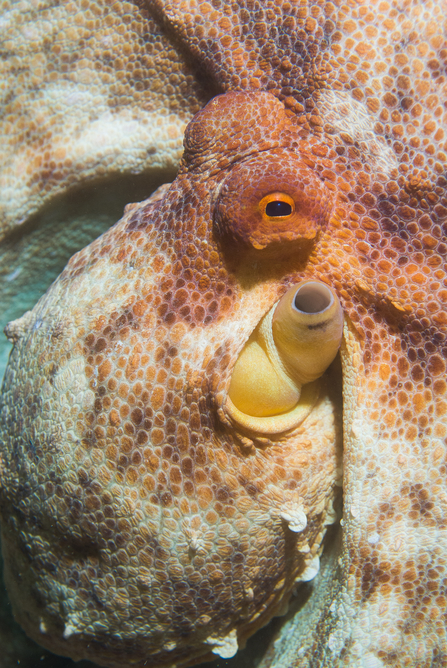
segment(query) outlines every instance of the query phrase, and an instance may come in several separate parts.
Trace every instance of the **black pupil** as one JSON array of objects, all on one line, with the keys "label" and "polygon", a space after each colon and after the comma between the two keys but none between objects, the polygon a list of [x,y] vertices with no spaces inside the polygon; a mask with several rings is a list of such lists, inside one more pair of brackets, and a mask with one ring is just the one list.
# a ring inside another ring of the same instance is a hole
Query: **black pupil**
[{"label": "black pupil", "polygon": [[276,200],[274,201],[270,201],[266,206],[265,211],[267,216],[274,217],[289,216],[292,212],[292,208],[290,204],[284,201]]}]

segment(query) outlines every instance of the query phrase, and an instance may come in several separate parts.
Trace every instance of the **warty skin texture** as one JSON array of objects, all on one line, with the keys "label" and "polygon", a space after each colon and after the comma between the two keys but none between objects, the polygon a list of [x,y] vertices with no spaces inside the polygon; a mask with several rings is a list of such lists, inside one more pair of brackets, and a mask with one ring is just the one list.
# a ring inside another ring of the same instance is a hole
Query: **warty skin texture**
[{"label": "warty skin texture", "polygon": [[[400,3],[303,5],[275,3],[275,10],[268,6],[188,4],[150,4],[156,21],[162,21],[166,35],[174,36],[184,58],[187,53],[203,65],[215,89],[265,87],[284,100],[305,128],[338,153],[347,185],[339,186],[349,199],[349,226],[343,221],[337,246],[330,240],[325,262],[357,331],[347,337],[350,352],[344,367],[344,487],[345,502],[343,558],[323,581],[300,616],[285,627],[283,639],[270,651],[263,665],[363,665],[427,666],[445,661],[444,585],[445,517],[445,369],[444,365],[445,307],[445,111],[445,3]],[[234,240],[239,243],[242,235],[236,230]]]},{"label": "warty skin texture", "polygon": [[[130,205],[123,221],[71,259],[63,273],[34,309],[6,328],[15,345],[6,374],[2,406],[1,507],[6,575],[17,617],[27,632],[46,647],[76,659],[89,658],[105,665],[185,665],[214,655],[232,656],[248,635],[285,607],[295,583],[315,575],[325,527],[335,520],[333,503],[341,467],[339,406],[326,378],[312,400],[310,414],[293,429],[272,434],[251,432],[231,420],[225,403],[233,364],[251,330],[296,277],[311,278],[305,267],[312,245],[277,241],[274,218],[268,253],[230,261],[227,253],[251,250],[223,237],[213,229],[214,210],[222,221],[232,194],[223,184],[235,184],[234,174],[240,164],[252,165],[251,180],[255,182],[260,158],[270,172],[270,185],[277,182],[277,153],[292,162],[311,161],[319,146],[274,97],[266,93],[230,93],[211,102],[190,124],[185,139],[185,154],[177,180],[142,204]],[[242,182],[238,185],[241,202],[245,196]],[[254,166],[249,157],[260,156]]]},{"label": "warty skin texture", "polygon": [[[181,154],[182,135],[187,121],[215,94],[231,89],[263,88],[272,92],[305,118],[315,132],[321,132],[321,113],[343,141],[368,142],[375,156],[379,137],[410,145],[419,155],[431,150],[432,166],[422,156],[413,188],[437,178],[444,157],[434,157],[445,141],[440,133],[445,31],[443,2],[312,3],[284,2],[266,3],[146,2],[63,1],[57,4],[25,1],[2,4],[0,86],[2,113],[0,120],[0,237],[4,239],[0,254],[0,326],[35,305],[37,284],[42,293],[73,253],[104,230],[104,222],[95,210],[90,217],[80,210],[84,199],[100,195],[101,183],[105,188],[105,203],[122,188],[122,202],[141,200],[129,175],[144,173],[147,185],[146,196],[163,180],[171,180]],[[67,232],[54,244],[55,227],[45,225],[54,216]],[[119,201],[107,219],[115,223],[121,213]],[[358,101],[362,120],[356,123],[352,102]],[[43,254],[48,266],[43,279],[38,260]],[[57,246],[58,257],[48,260],[52,244]],[[106,187],[110,178],[114,181],[110,192]],[[75,233],[83,226],[82,239]],[[319,100],[318,91],[326,92]]]},{"label": "warty skin texture", "polygon": [[[427,664],[444,648],[443,588],[432,576],[444,569],[442,457],[445,379],[442,359],[434,346],[425,366],[407,363],[439,337],[438,311],[431,315],[431,337],[425,342],[406,291],[441,279],[437,253],[429,252],[433,268],[427,272],[391,253],[395,236],[389,234],[389,296],[373,297],[378,288],[372,264],[353,249],[374,219],[356,214],[348,195],[356,188],[356,176],[335,149],[314,136],[273,97],[264,93],[230,94],[213,100],[192,122],[185,137],[185,154],[177,180],[145,203],[130,206],[124,220],[75,257],[36,308],[6,328],[15,346],[5,378],[2,415],[2,519],[7,579],[18,619],[29,633],[54,650],[114,666],[129,658],[165,665],[198,660],[208,645],[233,649],[236,629],[239,641],[281,607],[296,579],[315,565],[325,524],[334,520],[331,506],[339,472],[335,398],[323,390],[318,403],[297,430],[269,437],[238,429],[226,410],[226,392],[235,358],[257,323],[288,285],[310,278],[326,281],[339,295],[347,317],[342,355],[345,450],[343,544],[334,600],[329,593],[316,635],[304,625],[299,634],[311,633],[309,652],[323,664],[349,665],[395,653],[397,666],[424,651]],[[265,173],[274,192],[284,187],[281,164],[294,164],[298,184],[301,165],[311,166],[315,187],[326,187],[332,204],[322,226],[320,217],[309,218],[309,229],[319,228],[311,240],[300,237],[302,218],[285,233],[282,220],[272,220],[271,240],[262,250],[240,238],[244,221],[234,216],[234,188],[249,218],[256,192],[260,202],[266,194]],[[385,180],[379,171],[368,174],[371,190]],[[370,292],[366,292],[364,275],[370,269]],[[348,640],[350,655],[340,651]],[[308,522],[297,528],[304,512]]]}]

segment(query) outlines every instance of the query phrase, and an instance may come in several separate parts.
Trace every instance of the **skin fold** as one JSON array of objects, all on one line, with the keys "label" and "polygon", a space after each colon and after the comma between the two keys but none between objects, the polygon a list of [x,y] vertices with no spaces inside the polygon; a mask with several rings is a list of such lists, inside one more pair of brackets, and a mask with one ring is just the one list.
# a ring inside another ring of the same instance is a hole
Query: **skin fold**
[{"label": "skin fold", "polygon": [[[445,663],[446,443],[445,359],[446,303],[445,2],[326,3],[148,3],[144,6],[122,2],[107,10],[94,3],[81,8],[70,3],[6,13],[2,132],[3,280],[21,312],[33,305],[23,298],[16,277],[34,280],[11,232],[21,225],[28,253],[38,255],[40,246],[31,235],[33,216],[61,205],[57,198],[88,181],[141,171],[151,178],[177,164],[185,122],[214,95],[228,91],[252,91],[215,99],[189,125],[180,172],[172,187],[129,209],[119,225],[74,259],[35,311],[9,326],[7,333],[15,348],[3,388],[1,502],[8,582],[18,618],[31,635],[56,651],[121,666],[133,631],[122,627],[122,612],[135,606],[131,564],[122,565],[131,589],[114,584],[115,605],[77,583],[103,578],[105,548],[96,539],[101,521],[113,520],[125,546],[143,522],[135,505],[124,506],[124,489],[140,490],[133,472],[127,480],[119,454],[129,461],[133,447],[126,441],[121,454],[94,440],[133,437],[131,417],[111,418],[117,390],[108,388],[94,412],[88,402],[110,365],[132,377],[145,354],[146,387],[132,399],[149,406],[153,391],[178,397],[174,423],[213,453],[228,450],[251,462],[274,453],[286,471],[306,470],[294,491],[278,473],[272,498],[258,500],[255,515],[239,516],[237,554],[248,556],[246,589],[234,595],[235,607],[224,612],[212,633],[208,627],[209,601],[191,646],[173,623],[167,646],[153,645],[157,664],[197,662],[208,647],[234,647],[234,628],[241,645],[249,633],[278,611],[319,550],[340,474],[343,429],[343,510],[341,542],[326,546],[327,560],[309,598],[264,657],[262,666],[431,666]],[[322,280],[336,291],[346,315],[341,351],[342,391],[329,375],[322,380],[317,404],[298,430],[272,437],[242,430],[227,411],[225,401],[233,363],[256,325],[289,286],[304,279]],[[246,521],[257,529],[263,521],[285,578],[277,590],[265,574],[253,574]],[[289,225],[258,226],[254,208],[267,191],[290,188],[298,212]],[[177,517],[167,517],[193,553],[209,541],[203,515],[188,507],[189,526]],[[88,616],[102,604],[111,613],[112,625],[127,637],[104,642],[102,621]],[[111,354],[110,332],[123,330],[124,352]],[[153,520],[140,539],[145,546],[158,529]],[[118,516],[106,516],[88,496],[95,496]],[[313,520],[298,532],[299,509]],[[105,151],[94,140],[100,128],[107,140]],[[261,580],[268,584],[256,618]],[[17,50],[26,45],[25,63],[19,68]],[[79,636],[79,628],[89,624],[90,641]],[[78,497],[80,508],[69,507],[64,497]],[[138,660],[149,650],[137,641]],[[343,399],[343,426],[336,422]],[[240,481],[233,494],[247,494]],[[148,307],[137,306],[151,292]]]}]

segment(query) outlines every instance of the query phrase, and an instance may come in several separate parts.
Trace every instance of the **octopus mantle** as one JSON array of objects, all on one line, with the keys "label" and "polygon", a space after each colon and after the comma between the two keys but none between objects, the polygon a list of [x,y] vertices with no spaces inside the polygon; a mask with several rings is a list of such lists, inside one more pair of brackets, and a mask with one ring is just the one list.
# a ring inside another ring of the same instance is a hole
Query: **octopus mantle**
[{"label": "octopus mantle", "polygon": [[[134,37],[132,66],[114,53],[130,54],[123,27],[115,39],[97,29],[117,20],[115,12],[92,20],[88,10],[74,31],[58,31],[49,49],[45,19],[22,31],[23,13],[14,24],[31,46],[22,72],[10,71],[14,84],[5,103],[4,223],[5,231],[84,178],[157,167],[168,137],[164,166],[174,163],[185,121],[216,92],[232,91],[212,100],[188,125],[179,174],[143,203],[129,205],[122,220],[73,259],[33,310],[6,326],[13,349],[3,385],[0,431],[0,508],[6,577],[15,615],[29,635],[55,652],[112,666],[186,666],[215,656],[231,657],[251,634],[284,609],[300,582],[312,581],[312,592],[263,659],[263,668],[302,666],[443,666],[446,659],[446,377],[447,281],[446,277],[445,12],[444,3],[313,4],[275,3],[223,5],[151,2],[148,34],[135,29],[144,9],[124,2],[118,7]],[[290,286],[308,278],[323,282],[338,295],[346,317],[339,357],[312,389],[303,392],[303,420],[275,429],[240,420],[227,401],[232,371],[250,335]],[[108,51],[89,78],[89,65],[61,55],[67,39],[91,56],[88,35]],[[272,195],[294,202],[289,218],[267,217],[261,203]],[[162,85],[142,87],[140,70],[153,65],[149,53],[161,54]],[[343,514],[338,539],[324,547],[325,528],[335,521],[339,484],[343,487]],[[54,95],[55,71],[66,82],[70,95]],[[171,116],[157,125],[157,113],[168,104]],[[55,139],[72,135],[73,145],[61,147]],[[43,39],[44,61],[33,54]],[[61,22],[75,10],[68,4]]]}]

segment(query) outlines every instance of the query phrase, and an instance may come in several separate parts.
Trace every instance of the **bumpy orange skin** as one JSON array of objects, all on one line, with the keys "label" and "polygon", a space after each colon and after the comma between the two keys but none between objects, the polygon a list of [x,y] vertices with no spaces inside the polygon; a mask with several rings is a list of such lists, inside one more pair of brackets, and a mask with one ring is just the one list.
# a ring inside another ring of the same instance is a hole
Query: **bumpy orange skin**
[{"label": "bumpy orange skin", "polygon": [[[153,260],[151,275],[158,276],[166,268],[166,286],[157,277],[154,289],[160,301],[148,307],[151,318],[191,319],[197,333],[221,317],[231,320],[242,309],[241,325],[225,338],[218,329],[219,342],[198,353],[193,373],[179,372],[179,387],[202,388],[191,400],[204,420],[224,406],[225,380],[245,336],[287,283],[305,277],[322,278],[336,289],[352,324],[342,352],[344,368],[344,547],[337,557],[336,584],[306,608],[313,625],[306,627],[306,616],[271,652],[263,665],[282,666],[429,666],[446,661],[445,589],[447,385],[445,380],[447,283],[445,274],[446,170],[445,104],[446,2],[294,3],[222,3],[216,2],[153,2],[147,4],[182,58],[196,65],[204,97],[231,89],[269,89],[295,116],[296,145],[277,143],[278,110],[267,101],[221,114],[221,118],[199,116],[194,130],[196,150],[188,148],[176,187],[181,189],[174,217],[170,193],[155,215],[171,215],[175,223],[159,260]],[[236,161],[247,158],[254,145],[258,151],[291,150],[333,194],[329,217],[309,215],[309,238],[290,237],[281,229],[268,244],[252,235],[260,226],[234,226],[230,214],[223,223],[208,195]],[[12,433],[21,433],[37,395],[46,411],[44,376],[52,363],[58,365],[57,340],[75,340],[79,328],[108,343],[101,316],[106,301],[117,304],[117,323],[128,297],[110,281],[103,292],[95,278],[98,302],[89,327],[83,309],[88,297],[79,289],[72,334],[64,333],[63,322],[72,315],[61,308],[60,327],[43,326],[37,318],[9,333],[18,339],[14,364],[23,371],[9,371],[6,402]],[[12,499],[31,464],[47,482],[54,454],[33,454],[31,433],[5,454]],[[95,266],[106,274],[126,262],[141,272],[130,237],[118,248],[111,245]],[[221,428],[218,421],[203,426],[188,415],[186,433],[221,442],[237,440],[234,425]],[[161,350],[154,377],[149,379],[161,397],[182,390],[169,387]],[[202,371],[205,359],[223,364],[215,386],[206,385]],[[128,343],[121,373],[132,373],[132,360],[143,354]],[[100,350],[88,353],[97,372],[107,360]],[[192,279],[186,271],[197,272],[196,288],[174,285],[179,275],[188,284]],[[63,277],[51,294],[54,301],[58,290],[72,291]],[[167,339],[168,319],[158,341],[154,337],[154,351]],[[76,173],[90,175],[86,152]],[[218,126],[225,137],[211,149],[205,138],[219,136]],[[32,429],[52,434],[49,424],[35,421]],[[90,53],[89,69],[98,61],[102,47]],[[118,617],[124,605],[120,596],[112,610]],[[187,182],[189,168],[204,181]],[[36,330],[26,349],[26,331],[34,325]],[[30,489],[19,489],[31,509]],[[69,170],[60,183],[69,185],[74,177]],[[255,118],[257,129],[246,130],[248,119]],[[89,254],[78,257],[81,272]],[[43,440],[39,447],[49,451],[52,442]],[[60,424],[61,410],[48,422]],[[79,553],[86,545],[70,540]],[[188,243],[176,247],[178,234]],[[61,343],[60,359],[69,354]],[[92,637],[104,642],[99,629]],[[261,286],[254,300],[252,286]],[[96,26],[86,26],[93,38]],[[100,429],[118,428],[106,422]],[[44,300],[38,309],[51,309]],[[169,304],[163,296],[172,290]],[[197,214],[204,218],[196,228]]]},{"label": "bumpy orange skin", "polygon": [[[143,204],[130,205],[124,218],[106,234],[71,259],[63,273],[33,310],[6,328],[15,345],[6,375],[2,405],[1,507],[7,579],[18,619],[29,634],[52,650],[78,658],[86,657],[109,666],[187,664],[235,648],[286,604],[296,580],[309,578],[319,556],[326,526],[334,521],[333,501],[340,474],[340,418],[336,419],[333,393],[323,385],[317,402],[306,421],[291,431],[270,436],[248,432],[230,420],[224,403],[233,365],[252,329],[290,283],[302,276],[309,248],[293,254],[287,270],[271,278],[271,255],[251,265],[244,261],[230,269],[213,223],[214,212],[236,193],[220,187],[229,179],[243,201],[247,194],[230,175],[263,147],[264,166],[275,183],[277,154],[268,145],[287,147],[293,137],[297,146],[279,153],[281,161],[299,154],[302,143],[309,161],[316,142],[300,140],[306,133],[272,95],[235,93],[213,100],[190,124],[185,139],[186,153],[178,178]],[[283,258],[282,247],[272,229],[276,256]],[[239,143],[237,154],[225,144],[234,137]],[[269,126],[260,130],[259,114],[270,118]],[[268,192],[262,180],[258,193],[259,201]],[[257,160],[248,176],[256,184]]]}]

